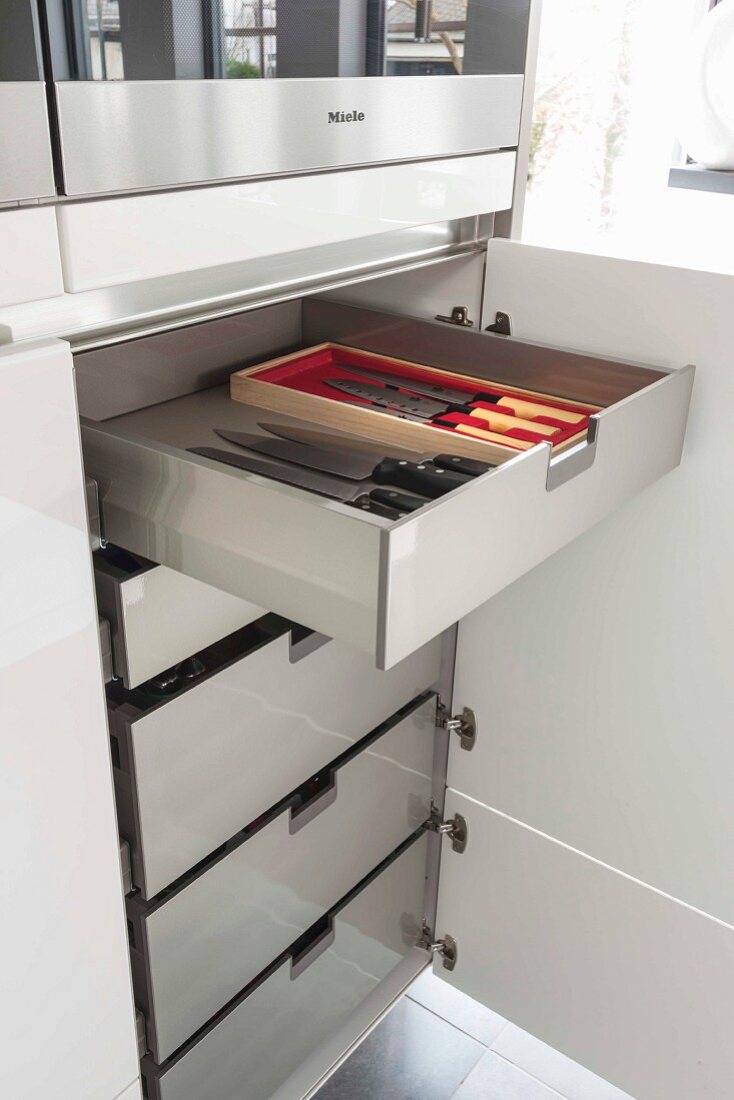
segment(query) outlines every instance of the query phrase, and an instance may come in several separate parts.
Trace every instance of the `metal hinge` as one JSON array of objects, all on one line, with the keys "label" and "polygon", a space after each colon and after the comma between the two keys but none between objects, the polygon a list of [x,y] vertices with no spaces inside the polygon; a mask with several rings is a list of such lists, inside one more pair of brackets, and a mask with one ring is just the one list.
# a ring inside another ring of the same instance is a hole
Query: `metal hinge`
[{"label": "metal hinge", "polygon": [[436,320],[462,327],[473,327],[474,323],[469,317],[469,308],[466,306],[456,306],[452,308],[450,315],[435,315]]},{"label": "metal hinge", "polygon": [[510,315],[502,311],[497,311],[495,322],[491,325],[487,326],[486,331],[505,336],[512,336],[512,324]]},{"label": "metal hinge", "polygon": [[431,809],[431,814],[423,827],[428,831],[447,836],[451,839],[453,850],[460,854],[465,851],[468,840],[468,828],[466,820],[462,815],[457,814],[451,819],[444,821],[437,807],[432,802]]},{"label": "metal hinge", "polygon": [[421,936],[417,942],[417,945],[432,954],[439,954],[442,959],[443,967],[451,972],[456,966],[458,950],[456,942],[449,934],[440,940],[434,940],[432,928],[424,921]]},{"label": "metal hinge", "polygon": [[464,707],[460,715],[452,715],[443,702],[439,699],[437,710],[437,724],[440,728],[444,728],[450,733],[455,733],[459,736],[461,748],[467,751],[472,750],[476,742],[477,732],[477,721],[475,713],[470,707]]}]

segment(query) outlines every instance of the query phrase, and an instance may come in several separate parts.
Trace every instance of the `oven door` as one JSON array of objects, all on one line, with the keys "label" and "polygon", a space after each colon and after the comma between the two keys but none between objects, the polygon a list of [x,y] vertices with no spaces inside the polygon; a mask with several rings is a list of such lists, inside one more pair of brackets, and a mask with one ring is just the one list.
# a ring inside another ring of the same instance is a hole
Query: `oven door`
[{"label": "oven door", "polygon": [[49,22],[50,48],[56,91],[64,190],[67,195],[99,194],[474,153],[517,146],[531,0],[203,0],[75,0],[64,6],[65,22],[56,28]]}]

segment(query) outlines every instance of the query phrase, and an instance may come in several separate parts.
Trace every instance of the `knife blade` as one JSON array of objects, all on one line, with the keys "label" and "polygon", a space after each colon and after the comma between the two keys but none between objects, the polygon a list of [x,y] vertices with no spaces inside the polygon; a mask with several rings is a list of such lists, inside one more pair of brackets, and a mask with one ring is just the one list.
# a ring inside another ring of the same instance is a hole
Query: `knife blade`
[{"label": "knife blade", "polygon": [[[366,456],[384,454],[384,446],[357,436],[339,436],[331,433],[315,431],[309,428],[279,425],[268,423],[259,423],[258,427],[283,439],[323,449],[342,452],[347,449],[350,453],[359,452]],[[429,461],[441,469],[453,469],[472,477],[480,476],[493,468],[491,464],[452,454],[439,454],[430,459],[423,454],[402,449],[399,456],[391,443],[390,447],[391,455],[404,458],[414,462]]]},{"label": "knife blade", "polygon": [[362,398],[374,405],[396,409],[401,412],[416,416],[423,420],[429,420],[448,411],[447,403],[430,398],[405,394],[370,383],[334,378],[325,380],[326,385],[352,397]]},{"label": "knife blade", "polygon": [[543,416],[571,424],[580,423],[588,415],[582,411],[575,412],[567,409],[561,409],[552,404],[542,404],[520,395],[516,396],[489,391],[480,391],[473,393],[445,386],[435,385],[410,378],[339,363],[339,369],[349,373],[381,382],[386,386],[399,388],[421,396],[444,401],[448,404],[469,406],[480,401],[498,406],[498,412],[504,408],[513,410],[515,415],[528,418]]},{"label": "knife blade", "polygon": [[[328,455],[330,473],[353,480],[363,480],[370,478],[380,485],[387,485],[432,499],[439,497],[467,483],[471,478],[452,470],[441,470],[428,463],[413,463],[403,459],[385,458],[375,465],[361,457],[337,455],[330,451]],[[310,450],[300,445],[283,441],[283,445],[301,456],[295,460],[302,466],[309,466],[309,462],[304,462],[302,452]],[[302,469],[289,469],[284,467],[291,477],[311,479],[315,476]],[[329,491],[336,492],[333,481],[321,478],[327,496]],[[267,464],[259,463],[259,469],[255,471],[268,475]],[[225,438],[243,437],[243,433],[226,433]],[[307,488],[311,487],[305,482],[291,480],[290,484],[300,484]],[[246,457],[234,454],[235,459]],[[316,468],[323,471],[323,467],[317,464]],[[221,453],[231,455],[226,451]]]},{"label": "knife blade", "polygon": [[187,448],[187,452],[207,458],[296,487],[302,488],[324,497],[363,508],[365,497],[376,505],[389,508],[401,515],[425,505],[429,501],[424,497],[397,494],[391,489],[375,488],[368,495],[361,491],[354,497],[345,496],[342,486],[333,478],[316,474],[310,471],[273,462],[266,462],[250,456],[207,446]]}]

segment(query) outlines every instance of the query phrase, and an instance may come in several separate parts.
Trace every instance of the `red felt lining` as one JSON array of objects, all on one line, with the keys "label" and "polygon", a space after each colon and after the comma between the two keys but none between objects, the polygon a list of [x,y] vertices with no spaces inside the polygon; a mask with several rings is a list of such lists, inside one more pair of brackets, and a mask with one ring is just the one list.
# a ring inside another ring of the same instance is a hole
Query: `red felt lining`
[{"label": "red felt lining", "polygon": [[[326,380],[340,378],[358,380],[358,375],[340,369],[340,363],[350,366],[377,370],[435,384],[440,381],[437,375],[419,367],[403,363],[395,364],[374,355],[367,355],[351,349],[325,348],[295,356],[288,361],[261,371],[255,377],[257,381],[263,381],[292,390],[330,399],[336,402],[358,400],[325,385]],[[468,402],[478,392],[517,398],[546,406],[549,411],[549,416],[535,417],[521,416],[525,421],[535,419],[540,424],[559,428],[559,432],[550,438],[519,428],[491,431],[508,437],[508,446],[513,438],[535,443],[542,441],[556,445],[586,429],[590,420],[586,415],[577,425],[553,419],[552,412],[556,409],[582,413],[578,408],[554,399],[518,394],[495,384],[483,386],[481,381],[453,377],[446,382],[447,386],[466,391]],[[455,423],[467,423],[480,429],[487,426],[486,422],[479,416],[470,417],[457,413],[438,414],[442,419]],[[514,410],[507,406],[477,401],[474,406],[514,416]],[[451,431],[450,427],[426,421],[427,426],[442,427],[444,431]],[[363,401],[364,407],[379,411],[367,401]],[[375,379],[364,378],[367,383]]]}]

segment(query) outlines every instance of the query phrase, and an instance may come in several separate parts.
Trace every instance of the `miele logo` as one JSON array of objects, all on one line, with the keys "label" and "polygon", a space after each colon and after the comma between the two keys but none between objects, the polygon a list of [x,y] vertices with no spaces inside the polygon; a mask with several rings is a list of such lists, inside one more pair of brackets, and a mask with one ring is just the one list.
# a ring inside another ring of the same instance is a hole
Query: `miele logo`
[{"label": "miele logo", "polygon": [[328,124],[336,123],[361,122],[365,120],[365,113],[356,111],[347,112],[341,111],[330,112],[328,114]]}]

